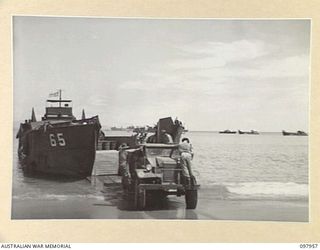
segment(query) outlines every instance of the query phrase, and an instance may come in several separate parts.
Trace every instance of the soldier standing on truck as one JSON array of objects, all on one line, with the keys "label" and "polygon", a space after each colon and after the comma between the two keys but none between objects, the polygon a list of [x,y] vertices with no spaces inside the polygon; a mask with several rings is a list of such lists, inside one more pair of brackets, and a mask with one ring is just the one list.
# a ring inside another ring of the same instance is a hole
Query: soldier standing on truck
[{"label": "soldier standing on truck", "polygon": [[185,179],[185,184],[187,185],[191,184],[191,178],[193,177],[192,168],[192,161],[193,157],[192,146],[188,138],[183,138],[181,143],[180,143],[178,148],[180,153],[181,159],[182,173]]}]

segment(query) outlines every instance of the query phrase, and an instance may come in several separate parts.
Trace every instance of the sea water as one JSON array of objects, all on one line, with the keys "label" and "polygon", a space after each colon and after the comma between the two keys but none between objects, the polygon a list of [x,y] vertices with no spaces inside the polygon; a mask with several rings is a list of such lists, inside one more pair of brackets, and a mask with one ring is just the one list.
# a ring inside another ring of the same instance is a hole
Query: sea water
[{"label": "sea water", "polygon": [[280,133],[263,133],[256,135],[222,134],[210,132],[191,132],[186,135],[190,138],[194,151],[193,169],[195,170],[199,182],[203,186],[221,185],[228,194],[228,197],[247,198],[261,198],[284,199],[289,198],[308,199],[308,137],[304,136],[284,136]]},{"label": "sea water", "polygon": [[[197,181],[201,185],[201,189],[219,188],[226,199],[308,199],[308,137],[302,136],[284,136],[280,133],[263,133],[256,135],[222,134],[215,132],[187,132],[182,136],[190,138],[194,150],[193,168]],[[51,199],[66,200],[72,198],[86,198],[103,199],[100,188],[90,184],[88,180],[80,180],[70,181],[28,177],[23,175],[17,156],[17,140],[14,138],[13,161],[13,200]]]}]

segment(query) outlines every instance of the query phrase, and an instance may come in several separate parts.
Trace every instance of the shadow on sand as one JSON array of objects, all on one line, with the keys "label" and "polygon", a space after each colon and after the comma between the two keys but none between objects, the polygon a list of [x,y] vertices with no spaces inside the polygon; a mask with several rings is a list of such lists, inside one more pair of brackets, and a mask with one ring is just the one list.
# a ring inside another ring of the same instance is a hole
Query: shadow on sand
[{"label": "shadow on sand", "polygon": [[[184,196],[176,198],[169,198],[174,196],[165,197],[157,196],[147,196],[146,205],[143,211],[139,211],[135,208],[134,203],[134,195],[124,192],[123,191],[121,186],[119,183],[110,184],[104,187],[103,193],[104,195],[104,200],[108,203],[104,204],[94,204],[97,205],[113,206],[123,212],[123,219],[129,219],[128,216],[130,212],[135,213],[143,213],[143,218],[154,219],[198,219],[197,213],[193,210],[185,209]],[[121,220],[121,212],[119,218]]]}]

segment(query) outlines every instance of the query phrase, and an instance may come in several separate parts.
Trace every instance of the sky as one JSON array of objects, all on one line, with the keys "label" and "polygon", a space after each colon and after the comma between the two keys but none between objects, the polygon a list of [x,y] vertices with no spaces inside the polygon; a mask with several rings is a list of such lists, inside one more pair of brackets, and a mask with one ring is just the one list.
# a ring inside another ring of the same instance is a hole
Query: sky
[{"label": "sky", "polygon": [[189,130],[212,131],[228,129],[238,130],[280,131],[284,129],[290,131],[303,130],[308,131],[309,115],[310,20],[283,20],[181,19],[146,19],[63,17],[42,17],[14,16],[13,21],[13,55],[14,121],[18,123],[30,118],[33,106],[38,120],[42,118],[45,110],[45,100],[58,89],[62,89],[62,98],[73,99],[73,113],[79,119],[84,108],[87,117],[98,115],[103,126],[154,125],[160,118],[169,116],[180,119]]}]

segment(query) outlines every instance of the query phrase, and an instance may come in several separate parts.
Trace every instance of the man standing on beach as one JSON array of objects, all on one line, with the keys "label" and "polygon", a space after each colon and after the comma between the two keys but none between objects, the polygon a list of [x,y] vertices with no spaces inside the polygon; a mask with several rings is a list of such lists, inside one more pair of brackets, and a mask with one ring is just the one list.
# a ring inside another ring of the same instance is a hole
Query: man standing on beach
[{"label": "man standing on beach", "polygon": [[128,152],[125,150],[129,148],[126,143],[122,143],[119,148],[119,162],[118,175],[122,176],[122,184],[124,189],[126,189],[128,186],[130,182],[130,176],[128,168]]},{"label": "man standing on beach", "polygon": [[127,164],[128,152],[125,150],[129,148],[126,143],[122,143],[119,148],[119,160],[118,175],[120,176],[124,176],[128,172],[127,168]]},{"label": "man standing on beach", "polygon": [[180,143],[178,148],[180,153],[181,159],[182,173],[185,178],[185,182],[187,185],[191,183],[191,178],[193,177],[192,168],[192,161],[193,157],[192,146],[188,138],[183,138],[181,143]]}]

